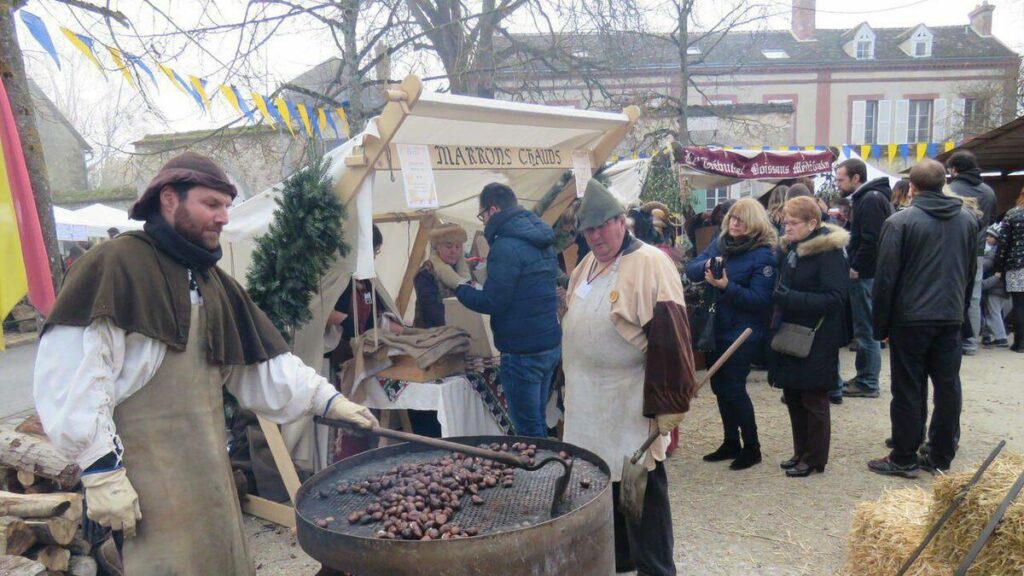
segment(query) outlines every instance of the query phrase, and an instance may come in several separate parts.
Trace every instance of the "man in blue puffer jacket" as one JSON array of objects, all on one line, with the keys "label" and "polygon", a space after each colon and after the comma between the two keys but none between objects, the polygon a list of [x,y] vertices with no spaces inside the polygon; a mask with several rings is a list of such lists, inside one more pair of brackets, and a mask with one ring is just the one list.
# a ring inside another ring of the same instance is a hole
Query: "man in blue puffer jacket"
[{"label": "man in blue puffer jacket", "polygon": [[506,185],[492,182],[481,191],[479,219],[485,224],[484,234],[490,246],[487,262],[487,278],[481,291],[461,283],[455,290],[456,298],[470,310],[489,315],[496,347],[501,351],[501,381],[508,401],[511,418],[519,435],[541,437],[547,436],[545,409],[552,379],[561,355],[561,330],[557,318],[556,280],[558,271],[557,258],[553,248],[554,230],[532,212],[521,208],[513,191]]}]

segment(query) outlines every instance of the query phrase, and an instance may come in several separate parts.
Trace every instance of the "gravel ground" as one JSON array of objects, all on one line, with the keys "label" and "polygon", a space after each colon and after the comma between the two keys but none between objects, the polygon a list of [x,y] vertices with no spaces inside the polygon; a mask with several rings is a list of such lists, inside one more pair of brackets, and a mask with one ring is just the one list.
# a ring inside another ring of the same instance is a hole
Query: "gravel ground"
[{"label": "gravel ground", "polygon": [[[779,391],[768,388],[764,372],[753,372],[747,384],[757,411],[764,462],[746,471],[729,471],[728,462],[708,464],[700,456],[715,449],[721,441],[720,422],[711,390],[704,390],[681,429],[681,448],[668,462],[676,547],[675,553],[680,574],[721,575],[820,575],[837,573],[843,564],[846,537],[855,502],[877,498],[885,489],[905,487],[914,483],[928,488],[933,478],[924,472],[918,480],[881,477],[867,471],[866,461],[887,454],[882,441],[889,435],[888,353],[883,351],[881,399],[847,399],[842,406],[833,406],[831,457],[826,473],[799,480],[785,477],[777,464],[791,455],[791,440],[788,416]],[[1007,450],[1024,451],[1024,356],[1001,350],[982,350],[977,356],[965,357],[962,371],[964,395],[960,452],[953,464],[953,472],[973,469],[1000,439],[1007,439]],[[246,521],[250,546],[261,575],[314,574],[318,566],[297,547],[292,532],[247,516]],[[843,376],[852,377],[854,354],[842,352]]]}]

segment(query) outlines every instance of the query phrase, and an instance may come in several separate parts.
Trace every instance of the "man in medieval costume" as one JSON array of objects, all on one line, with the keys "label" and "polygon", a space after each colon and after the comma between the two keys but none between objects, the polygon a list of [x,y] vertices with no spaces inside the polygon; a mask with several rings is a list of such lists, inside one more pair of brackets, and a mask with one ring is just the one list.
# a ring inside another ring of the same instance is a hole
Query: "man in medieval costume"
[{"label": "man in medieval costume", "polygon": [[34,397],[44,429],[57,448],[82,467],[88,518],[124,535],[123,567],[126,574],[231,575],[256,573],[249,557],[226,445],[221,388],[226,387],[243,406],[281,424],[317,413],[365,427],[377,424],[371,412],[339,395],[330,384],[290,352],[280,333],[232,277],[215,265],[222,255],[218,239],[237,191],[220,167],[200,154],[184,153],[167,162],[131,209],[130,218],[145,221],[144,231],[127,232],[92,249],[71,269],[41,336],[35,371]]},{"label": "man in medieval costume", "polygon": [[[563,368],[565,376],[565,413],[564,440],[594,452],[610,465],[613,484],[616,571],[636,570],[643,575],[674,575],[672,523],[664,461],[670,433],[682,420],[697,389],[681,279],[669,258],[657,248],[641,242],[627,232],[624,208],[602,184],[591,179],[577,214],[577,224],[592,251],[573,270],[568,290],[568,311],[563,320]],[[655,429],[661,433],[645,457],[648,478],[641,523],[629,522],[617,508],[623,458],[637,450]]]},{"label": "man in medieval costume", "polygon": [[414,326],[420,328],[432,328],[446,325],[444,303],[445,298],[454,297],[456,291],[450,286],[456,286],[470,279],[470,270],[464,255],[464,245],[468,238],[465,228],[453,223],[436,225],[430,232],[430,257],[423,264],[414,278],[414,284],[416,299]]}]

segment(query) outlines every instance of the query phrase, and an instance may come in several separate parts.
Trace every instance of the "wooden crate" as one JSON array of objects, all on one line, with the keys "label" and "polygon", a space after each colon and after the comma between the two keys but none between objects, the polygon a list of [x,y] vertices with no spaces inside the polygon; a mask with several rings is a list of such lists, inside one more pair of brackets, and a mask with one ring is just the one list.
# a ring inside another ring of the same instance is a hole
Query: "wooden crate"
[{"label": "wooden crate", "polygon": [[392,356],[393,365],[377,374],[378,377],[415,382],[428,382],[454,375],[465,373],[465,354],[450,354],[443,357],[429,368],[425,370],[419,368],[412,357],[407,355]]}]

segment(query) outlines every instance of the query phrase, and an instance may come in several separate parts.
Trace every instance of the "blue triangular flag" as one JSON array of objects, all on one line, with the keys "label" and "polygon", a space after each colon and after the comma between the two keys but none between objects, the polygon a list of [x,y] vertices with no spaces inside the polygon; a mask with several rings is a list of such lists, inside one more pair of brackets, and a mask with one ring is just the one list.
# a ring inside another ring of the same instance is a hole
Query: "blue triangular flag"
[{"label": "blue triangular flag", "polygon": [[906,162],[909,158],[909,146],[906,144],[899,144],[898,147],[898,153]]},{"label": "blue triangular flag", "polygon": [[230,88],[234,94],[244,114],[249,121],[253,121],[253,111],[248,105],[245,99],[241,95],[235,86],[231,85]]},{"label": "blue triangular flag", "polygon": [[23,22],[36,41],[45,49],[55,62],[60,70],[61,64],[57,52],[46,27],[43,21],[37,16],[25,10],[20,10],[20,16]]},{"label": "blue triangular flag", "polygon": [[202,98],[196,89],[191,84],[184,81],[176,71],[172,70],[172,72],[175,78],[188,94],[190,94],[202,110],[206,111]]},{"label": "blue triangular flag", "polygon": [[158,86],[154,75],[150,68],[144,63],[142,59],[137,56],[125,54],[125,56],[129,62],[146,72],[149,77],[154,85]]},{"label": "blue triangular flag", "polygon": [[800,149],[800,147],[796,145],[791,145],[787,148],[791,151],[799,151]]},{"label": "blue triangular flag", "polygon": [[279,126],[287,126],[284,121],[280,113],[277,109],[270,98],[264,98],[268,103],[267,107],[276,124]]},{"label": "blue triangular flag", "polygon": [[933,158],[939,154],[939,144],[934,142],[928,144],[926,153],[928,157]]},{"label": "blue triangular flag", "polygon": [[850,145],[846,144],[845,143],[842,147],[842,151],[844,156],[850,158],[852,158],[852,149]]},{"label": "blue triangular flag", "polygon": [[871,156],[876,159],[882,158],[881,157],[881,149],[879,145],[878,144],[874,144],[872,145],[871,146]]},{"label": "blue triangular flag", "polygon": [[333,117],[333,113],[327,112],[325,115],[328,123],[331,127],[335,135],[335,139],[340,139],[340,134],[334,119]]}]

